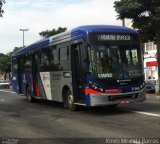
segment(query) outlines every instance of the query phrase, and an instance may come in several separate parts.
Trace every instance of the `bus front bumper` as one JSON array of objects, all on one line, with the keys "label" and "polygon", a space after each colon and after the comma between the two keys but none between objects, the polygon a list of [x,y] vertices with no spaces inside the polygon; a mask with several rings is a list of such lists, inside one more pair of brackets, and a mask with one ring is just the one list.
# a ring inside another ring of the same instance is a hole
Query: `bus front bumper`
[{"label": "bus front bumper", "polygon": [[142,91],[138,91],[133,93],[129,93],[113,94],[110,95],[106,94],[91,94],[89,95],[90,103],[90,104],[86,106],[104,106],[111,105],[120,104],[124,104],[138,102],[142,102],[146,100],[146,94],[145,89],[140,90]]}]

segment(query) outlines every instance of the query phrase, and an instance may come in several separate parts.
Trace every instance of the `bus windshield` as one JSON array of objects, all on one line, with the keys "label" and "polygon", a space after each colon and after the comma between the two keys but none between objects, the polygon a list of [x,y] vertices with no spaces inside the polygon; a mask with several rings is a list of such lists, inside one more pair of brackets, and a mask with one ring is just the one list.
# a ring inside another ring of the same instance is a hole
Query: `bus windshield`
[{"label": "bus windshield", "polygon": [[139,46],[121,45],[90,45],[92,46],[88,47],[89,57],[89,71],[91,75],[97,78],[103,79],[105,78],[124,79],[128,79],[136,77],[142,76],[143,73],[142,68],[142,60],[141,51]]}]

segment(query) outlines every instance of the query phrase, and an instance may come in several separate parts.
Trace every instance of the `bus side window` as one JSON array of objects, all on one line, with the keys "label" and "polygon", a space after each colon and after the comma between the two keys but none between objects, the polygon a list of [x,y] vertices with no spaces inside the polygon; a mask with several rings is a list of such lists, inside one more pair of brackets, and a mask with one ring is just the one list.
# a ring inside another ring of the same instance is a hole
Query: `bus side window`
[{"label": "bus side window", "polygon": [[39,71],[40,61],[41,63],[40,58],[40,53],[36,52],[35,52],[33,60],[32,67],[34,67],[34,68],[36,72]]},{"label": "bus side window", "polygon": [[67,54],[68,48],[66,47],[62,47],[64,48],[60,48],[60,61],[63,61],[68,60],[68,55]]},{"label": "bus side window", "polygon": [[69,59],[69,46],[65,46],[65,47],[60,48],[60,62],[61,70],[70,70],[71,69]]},{"label": "bus side window", "polygon": [[41,57],[40,70],[43,71],[49,71],[50,61],[50,55],[49,48],[45,50],[42,50],[41,53]]},{"label": "bus side window", "polygon": [[27,54],[24,59],[24,71],[27,72],[31,72],[32,70],[32,56],[28,54]]},{"label": "bus side window", "polygon": [[19,63],[19,70],[20,72],[24,72],[24,56],[22,56],[21,58],[20,56]]},{"label": "bus side window", "polygon": [[12,62],[12,70],[13,72],[17,72],[18,70],[18,63],[17,59],[14,59]]},{"label": "bus side window", "polygon": [[55,45],[52,49],[51,47],[51,62],[52,60],[51,64],[52,70],[58,71],[59,69],[59,56],[60,58],[59,54],[59,50]]}]

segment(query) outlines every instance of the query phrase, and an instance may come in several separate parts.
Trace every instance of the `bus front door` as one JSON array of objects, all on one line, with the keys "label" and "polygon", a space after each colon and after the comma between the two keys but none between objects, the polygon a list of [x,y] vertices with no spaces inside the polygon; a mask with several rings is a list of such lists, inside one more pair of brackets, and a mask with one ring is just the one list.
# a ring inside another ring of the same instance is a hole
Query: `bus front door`
[{"label": "bus front door", "polygon": [[84,74],[83,64],[83,60],[82,51],[83,43],[79,43],[77,44],[73,44],[71,47],[71,59],[72,75],[72,81],[73,89],[74,101],[77,102],[83,103],[84,101],[84,77],[83,72]]}]

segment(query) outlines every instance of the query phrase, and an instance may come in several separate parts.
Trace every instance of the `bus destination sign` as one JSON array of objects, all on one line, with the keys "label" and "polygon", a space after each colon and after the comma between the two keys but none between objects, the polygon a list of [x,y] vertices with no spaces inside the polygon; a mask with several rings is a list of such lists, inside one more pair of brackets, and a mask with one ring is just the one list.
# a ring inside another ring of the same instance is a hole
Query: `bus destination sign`
[{"label": "bus destination sign", "polygon": [[108,34],[101,34],[97,35],[98,42],[99,41],[130,41],[131,40],[131,36],[129,35],[122,35]]}]

